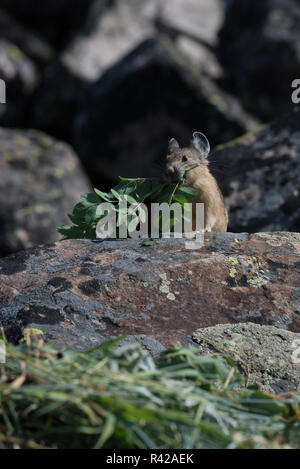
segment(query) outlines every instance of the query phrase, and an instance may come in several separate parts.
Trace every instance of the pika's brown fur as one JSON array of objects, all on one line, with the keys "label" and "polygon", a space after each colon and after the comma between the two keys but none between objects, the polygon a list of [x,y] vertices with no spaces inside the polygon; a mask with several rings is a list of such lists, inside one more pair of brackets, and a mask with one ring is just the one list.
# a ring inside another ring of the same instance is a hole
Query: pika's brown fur
[{"label": "pika's brown fur", "polygon": [[[193,188],[198,191],[198,197],[193,203],[193,221],[192,226],[194,231],[196,228],[196,210],[195,203],[204,203],[204,231],[224,232],[227,231],[228,220],[228,216],[223,197],[216,180],[209,170],[207,157],[210,150],[210,146],[206,137],[201,132],[194,132],[191,147],[181,148],[175,139],[170,139],[165,169],[165,179],[169,182],[174,182],[179,180],[179,178],[185,175],[185,185]],[[186,170],[194,165],[198,166],[185,174]]]}]

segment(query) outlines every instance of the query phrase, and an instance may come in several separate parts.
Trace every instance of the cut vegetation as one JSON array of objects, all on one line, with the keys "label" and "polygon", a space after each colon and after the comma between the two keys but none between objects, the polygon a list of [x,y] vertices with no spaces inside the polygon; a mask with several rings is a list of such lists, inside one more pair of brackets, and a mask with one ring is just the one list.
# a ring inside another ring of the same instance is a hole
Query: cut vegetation
[{"label": "cut vegetation", "polygon": [[27,340],[18,346],[7,345],[7,362],[0,366],[0,448],[181,448],[300,448],[300,399],[300,395],[273,396],[264,394],[254,389],[237,390],[244,382],[233,361],[214,357],[208,358],[201,356],[197,348],[182,347],[166,350],[156,365],[140,345],[120,346],[117,341],[105,343],[88,352],[60,351],[27,334]]}]

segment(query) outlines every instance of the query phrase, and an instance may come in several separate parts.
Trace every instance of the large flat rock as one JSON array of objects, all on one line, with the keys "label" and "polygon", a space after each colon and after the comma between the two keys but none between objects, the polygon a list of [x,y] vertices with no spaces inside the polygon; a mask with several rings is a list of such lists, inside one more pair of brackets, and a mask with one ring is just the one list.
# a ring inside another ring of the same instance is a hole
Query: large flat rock
[{"label": "large flat rock", "polygon": [[227,323],[254,322],[296,332],[300,332],[300,233],[245,234],[217,233],[206,235],[204,247],[194,250],[187,250],[183,240],[167,239],[152,247],[141,247],[137,241],[131,240],[100,241],[84,240],[59,242],[49,246],[42,246],[15,254],[0,260],[0,320],[10,340],[17,341],[21,337],[23,328],[30,327],[42,330],[45,338],[58,345],[85,348],[100,342],[109,337],[124,334],[145,335],[154,339],[165,347],[187,339],[196,329]]}]

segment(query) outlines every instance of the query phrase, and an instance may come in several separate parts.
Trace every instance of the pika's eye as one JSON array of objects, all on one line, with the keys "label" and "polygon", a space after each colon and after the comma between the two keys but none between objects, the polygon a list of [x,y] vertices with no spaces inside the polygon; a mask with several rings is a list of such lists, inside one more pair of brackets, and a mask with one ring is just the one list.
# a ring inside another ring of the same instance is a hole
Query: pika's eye
[{"label": "pika's eye", "polygon": [[182,162],[184,162],[188,161],[188,158],[184,155],[182,158]]}]

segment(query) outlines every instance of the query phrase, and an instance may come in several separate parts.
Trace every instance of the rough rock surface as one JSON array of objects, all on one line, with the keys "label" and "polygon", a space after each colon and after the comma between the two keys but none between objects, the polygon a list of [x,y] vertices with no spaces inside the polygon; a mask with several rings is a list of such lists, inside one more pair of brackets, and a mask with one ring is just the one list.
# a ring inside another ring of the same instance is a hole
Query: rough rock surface
[{"label": "rough rock surface", "polygon": [[249,134],[217,149],[210,157],[213,162],[211,168],[219,182],[226,199],[229,210],[229,230],[234,232],[279,231],[300,231],[300,111],[289,113],[257,133]]},{"label": "rough rock surface", "polygon": [[249,384],[259,384],[261,390],[266,392],[278,394],[290,391],[300,391],[300,334],[281,330],[272,326],[263,326],[252,323],[246,324],[223,324],[212,327],[200,329],[194,332],[193,337],[194,341],[198,343],[201,351],[204,355],[220,354],[223,356],[231,357],[235,362],[239,364],[244,372],[248,377]]},{"label": "rough rock surface", "polygon": [[300,233],[254,234],[215,233],[206,235],[203,248],[187,250],[183,239],[162,239],[158,245],[151,247],[142,247],[136,240],[88,240],[66,241],[17,253],[0,260],[0,319],[8,338],[16,342],[22,335],[23,328],[28,327],[42,330],[45,338],[59,345],[83,349],[111,337],[123,334],[144,335],[159,342],[163,347],[187,340],[196,329],[225,323],[254,322],[259,324],[276,326],[279,335],[284,330],[300,332]]},{"label": "rough rock surface", "polygon": [[291,97],[292,92],[291,83],[295,78],[299,78],[300,60],[300,32],[299,25],[300,5],[299,0],[231,0],[228,5],[225,23],[220,33],[219,48],[219,57],[229,75],[228,80],[229,90],[239,95],[244,106],[251,112],[268,121],[291,108],[292,104]]},{"label": "rough rock surface", "polygon": [[71,212],[73,207],[79,200],[81,194],[90,191],[89,183],[73,150],[67,145],[57,141],[40,132],[15,130],[0,128],[0,169],[1,173],[0,182],[0,255],[3,256],[20,249],[28,248],[40,243],[57,241],[61,237],[56,231],[56,226],[68,222],[66,214]]},{"label": "rough rock surface", "polygon": [[205,73],[201,66],[195,67],[178,52],[170,40],[164,39],[157,41],[147,40],[109,71],[100,80],[90,87],[84,97],[80,111],[74,125],[74,146],[91,173],[114,180],[120,175],[135,177],[155,176],[161,173],[166,153],[166,144],[172,135],[187,143],[195,129],[204,130],[213,143],[227,141],[234,135],[240,135],[246,129],[250,130],[256,127],[256,122],[243,111],[236,100],[222,92]]}]

